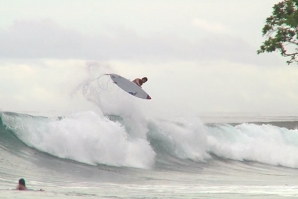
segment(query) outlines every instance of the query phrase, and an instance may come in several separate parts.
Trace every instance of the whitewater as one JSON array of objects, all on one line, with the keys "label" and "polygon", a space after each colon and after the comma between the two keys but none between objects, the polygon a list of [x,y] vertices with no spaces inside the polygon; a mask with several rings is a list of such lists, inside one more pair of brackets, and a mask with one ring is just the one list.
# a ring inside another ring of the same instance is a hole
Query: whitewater
[{"label": "whitewater", "polygon": [[[233,115],[227,121],[225,116],[214,116],[207,118],[180,114],[180,116],[152,115],[140,107],[149,102],[140,102],[103,78],[102,82],[87,80],[78,87],[87,101],[96,105],[97,109],[72,113],[56,116],[49,116],[38,114],[2,111],[0,129],[0,152],[1,156],[0,177],[1,198],[185,198],[298,198],[298,180],[298,116],[252,117]],[[22,192],[14,190],[19,178],[25,178],[27,186],[32,191]],[[46,190],[41,193],[40,188]]]}]

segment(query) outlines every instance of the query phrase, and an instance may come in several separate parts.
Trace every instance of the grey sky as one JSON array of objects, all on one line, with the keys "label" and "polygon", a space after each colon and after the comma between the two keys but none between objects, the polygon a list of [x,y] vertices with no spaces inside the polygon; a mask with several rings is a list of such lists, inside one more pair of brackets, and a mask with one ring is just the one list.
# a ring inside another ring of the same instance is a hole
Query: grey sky
[{"label": "grey sky", "polygon": [[131,79],[140,76],[149,76],[149,82],[143,87],[153,98],[149,106],[143,102],[135,101],[142,106],[159,109],[167,104],[169,111],[172,105],[182,110],[194,110],[199,113],[204,112],[226,112],[285,113],[298,114],[297,102],[298,96],[298,86],[295,82],[298,76],[297,65],[287,66],[284,59],[279,57],[277,53],[256,55],[256,51],[263,40],[261,33],[265,20],[272,12],[272,7],[278,0],[247,1],[241,0],[229,0],[225,1],[215,0],[206,1],[202,0],[141,1],[131,0],[125,1],[113,0],[107,1],[57,0],[49,1],[27,0],[20,1],[14,0],[8,1],[0,0],[0,64],[2,87],[0,87],[2,110],[33,110],[60,109],[75,110],[78,106],[86,109],[95,108],[79,94],[70,97],[69,93],[90,75],[86,71],[86,63],[91,61],[101,65],[108,65],[111,71]]}]

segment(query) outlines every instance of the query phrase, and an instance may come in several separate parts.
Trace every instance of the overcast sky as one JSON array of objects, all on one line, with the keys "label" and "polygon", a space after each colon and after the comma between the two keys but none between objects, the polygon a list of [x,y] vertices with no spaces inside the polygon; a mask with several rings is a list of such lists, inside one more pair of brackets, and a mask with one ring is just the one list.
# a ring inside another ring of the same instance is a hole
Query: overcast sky
[{"label": "overcast sky", "polygon": [[[266,18],[271,15],[273,5],[279,2],[280,0],[165,0],[87,0],[53,0],[49,1],[31,0],[0,0],[0,107],[4,111],[51,111],[67,110],[71,111],[93,109],[93,105],[80,95],[80,86],[87,78],[96,77],[101,72],[111,72],[119,74],[129,79],[146,76],[150,79],[143,87],[152,97],[151,102],[131,99],[150,109],[164,109],[191,110],[198,113],[223,112],[235,112],[287,114],[298,114],[298,66],[295,64],[288,66],[285,58],[281,58],[277,53],[256,55],[256,52],[264,39],[261,32]],[[87,70],[91,62],[97,70]]]}]

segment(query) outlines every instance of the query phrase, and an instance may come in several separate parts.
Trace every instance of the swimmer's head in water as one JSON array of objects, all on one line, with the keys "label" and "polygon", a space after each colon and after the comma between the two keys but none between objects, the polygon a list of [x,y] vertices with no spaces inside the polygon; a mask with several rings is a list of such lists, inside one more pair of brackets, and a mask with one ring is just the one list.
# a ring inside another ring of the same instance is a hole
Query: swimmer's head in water
[{"label": "swimmer's head in water", "polygon": [[19,184],[23,185],[24,187],[25,185],[25,181],[22,177],[20,180],[19,178]]}]

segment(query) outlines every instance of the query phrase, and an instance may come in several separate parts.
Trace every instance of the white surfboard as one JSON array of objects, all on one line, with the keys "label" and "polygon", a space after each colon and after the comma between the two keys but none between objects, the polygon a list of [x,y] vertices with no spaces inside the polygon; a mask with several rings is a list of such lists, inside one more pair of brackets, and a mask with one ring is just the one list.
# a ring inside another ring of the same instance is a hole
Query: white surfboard
[{"label": "white surfboard", "polygon": [[115,84],[116,84],[122,89],[128,93],[136,97],[144,99],[151,99],[151,97],[140,87],[133,82],[119,75],[115,74],[108,74],[106,75],[110,75],[111,78]]}]

